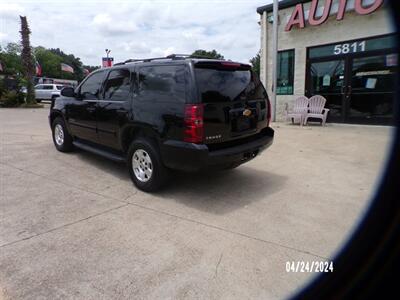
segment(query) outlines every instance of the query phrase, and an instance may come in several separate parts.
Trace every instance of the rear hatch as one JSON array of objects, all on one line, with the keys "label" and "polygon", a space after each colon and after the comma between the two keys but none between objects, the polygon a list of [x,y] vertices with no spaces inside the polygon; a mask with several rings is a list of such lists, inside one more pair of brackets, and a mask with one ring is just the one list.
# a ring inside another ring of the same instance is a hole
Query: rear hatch
[{"label": "rear hatch", "polygon": [[204,144],[210,144],[227,142],[257,134],[261,129],[268,126],[269,106],[269,102],[267,94],[262,84],[258,78],[251,70],[249,65],[231,62],[209,61],[198,61],[194,66],[195,78],[201,102],[204,106]]}]

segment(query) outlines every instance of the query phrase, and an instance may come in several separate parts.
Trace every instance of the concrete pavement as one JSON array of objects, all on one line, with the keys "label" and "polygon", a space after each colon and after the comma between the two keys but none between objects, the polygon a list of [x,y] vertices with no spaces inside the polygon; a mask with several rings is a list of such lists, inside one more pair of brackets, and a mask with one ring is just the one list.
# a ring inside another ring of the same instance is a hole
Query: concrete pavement
[{"label": "concrete pavement", "polygon": [[312,261],[329,260],[346,240],[367,207],[381,170],[390,138],[390,127],[336,125],[299,127],[275,123],[276,136],[273,146],[253,161],[232,171],[207,174],[174,174],[170,187],[157,194],[147,194],[135,189],[130,180],[126,167],[82,151],[65,154],[55,151],[47,121],[48,108],[42,109],[0,109],[0,296],[6,299],[69,298],[79,299],[174,298],[201,298],[224,299],[243,298],[276,299],[286,297],[308,282],[315,275],[307,273],[287,273],[284,266],[287,261]]}]

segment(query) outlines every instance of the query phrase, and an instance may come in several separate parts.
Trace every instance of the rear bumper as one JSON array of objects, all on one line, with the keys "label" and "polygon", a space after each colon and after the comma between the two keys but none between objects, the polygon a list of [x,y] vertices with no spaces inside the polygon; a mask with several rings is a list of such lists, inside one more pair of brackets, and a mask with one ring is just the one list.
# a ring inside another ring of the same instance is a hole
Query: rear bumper
[{"label": "rear bumper", "polygon": [[256,139],[238,145],[211,151],[207,145],[201,144],[200,145],[178,141],[170,140],[165,141],[161,147],[161,153],[164,164],[169,168],[185,171],[197,171],[205,169],[222,169],[236,166],[251,160],[272,144],[274,136],[274,130],[268,127],[267,127],[258,134]]}]

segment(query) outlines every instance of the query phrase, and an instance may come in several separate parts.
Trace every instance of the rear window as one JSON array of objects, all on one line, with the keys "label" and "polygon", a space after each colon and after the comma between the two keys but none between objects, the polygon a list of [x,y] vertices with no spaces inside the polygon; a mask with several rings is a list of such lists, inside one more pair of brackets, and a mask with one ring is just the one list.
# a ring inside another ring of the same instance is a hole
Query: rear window
[{"label": "rear window", "polygon": [[242,99],[250,100],[266,98],[267,95],[263,86],[257,76],[249,70],[230,70],[203,68],[195,68],[195,73],[196,81],[202,102],[208,103],[211,102],[223,102],[239,100],[244,100]]},{"label": "rear window", "polygon": [[185,93],[187,76],[185,76],[185,67],[181,65],[169,65],[167,66],[151,66],[141,67],[139,71],[139,93],[143,101],[179,102],[185,103]]}]

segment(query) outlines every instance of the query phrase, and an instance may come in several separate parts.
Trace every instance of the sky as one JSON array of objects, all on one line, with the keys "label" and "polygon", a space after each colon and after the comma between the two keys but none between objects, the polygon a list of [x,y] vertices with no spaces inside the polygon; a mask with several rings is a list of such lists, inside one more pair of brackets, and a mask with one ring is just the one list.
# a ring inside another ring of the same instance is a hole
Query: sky
[{"label": "sky", "polygon": [[83,63],[89,65],[100,65],[106,48],[111,49],[111,55],[116,63],[131,58],[144,58],[165,56],[172,53],[189,54],[197,49],[216,50],[228,59],[247,63],[260,49],[260,35],[259,16],[256,11],[257,7],[269,4],[273,0],[232,0],[202,1],[198,0],[148,1],[123,0],[115,1],[82,1],[70,0],[52,1],[0,0],[0,45],[4,47],[9,42],[19,42],[20,36],[19,15],[27,16],[31,31],[31,46],[43,46],[47,48],[59,48],[66,53],[80,57]]}]

